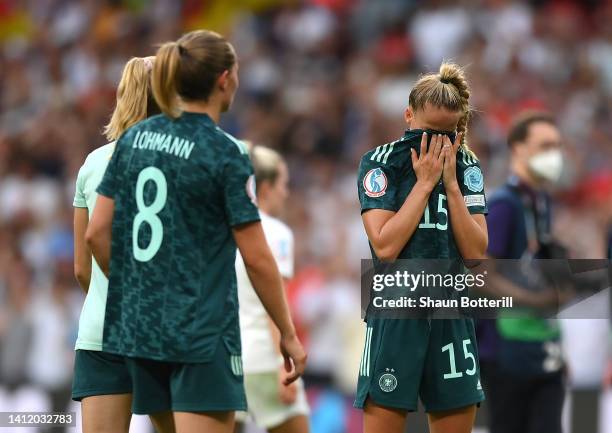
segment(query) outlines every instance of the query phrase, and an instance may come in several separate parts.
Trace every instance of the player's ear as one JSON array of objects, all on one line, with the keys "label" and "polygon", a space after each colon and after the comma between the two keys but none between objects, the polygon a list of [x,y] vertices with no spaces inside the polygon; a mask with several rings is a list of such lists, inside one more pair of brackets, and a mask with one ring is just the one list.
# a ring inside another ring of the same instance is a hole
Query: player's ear
[{"label": "player's ear", "polygon": [[217,81],[219,88],[223,91],[225,91],[229,83],[230,70],[226,70],[218,77]]},{"label": "player's ear", "polygon": [[414,113],[413,109],[409,106],[405,109],[404,118],[409,127],[412,121],[414,117]]}]

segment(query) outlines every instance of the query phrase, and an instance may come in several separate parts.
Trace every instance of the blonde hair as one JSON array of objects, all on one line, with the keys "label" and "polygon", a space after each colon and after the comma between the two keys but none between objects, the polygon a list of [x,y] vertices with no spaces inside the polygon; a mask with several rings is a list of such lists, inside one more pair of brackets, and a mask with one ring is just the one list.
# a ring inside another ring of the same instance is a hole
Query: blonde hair
[{"label": "blonde hair", "polygon": [[150,104],[154,102],[150,96],[151,91],[150,84],[150,73],[154,61],[154,57],[134,57],[127,62],[123,70],[122,76],[116,94],[116,106],[109,122],[104,128],[104,134],[110,142],[118,139],[126,129],[138,122],[146,118],[151,110]]},{"label": "blonde hair", "polygon": [[461,147],[472,155],[474,155],[472,151],[468,147],[466,138],[471,112],[471,107],[469,103],[470,91],[463,68],[454,63],[443,62],[440,67],[438,73],[430,73],[422,76],[417,82],[411,92],[409,98],[409,106],[415,110],[423,110],[427,102],[436,107],[442,107],[452,111],[459,111],[463,113],[457,125],[457,133],[463,133],[462,138]]},{"label": "blonde hair", "polygon": [[178,97],[187,100],[207,100],[213,91],[217,80],[223,72],[232,68],[236,62],[236,55],[232,45],[219,34],[208,30],[198,30],[185,34],[175,42],[168,42],[161,45],[156,54],[156,61],[153,67],[152,80],[153,94],[162,112],[170,117],[177,117],[180,111],[177,105]]},{"label": "blonde hair", "polygon": [[274,184],[279,174],[281,164],[285,163],[283,157],[276,151],[268,147],[257,145],[250,145],[250,154],[255,173],[256,186],[259,186],[262,182],[267,181]]}]

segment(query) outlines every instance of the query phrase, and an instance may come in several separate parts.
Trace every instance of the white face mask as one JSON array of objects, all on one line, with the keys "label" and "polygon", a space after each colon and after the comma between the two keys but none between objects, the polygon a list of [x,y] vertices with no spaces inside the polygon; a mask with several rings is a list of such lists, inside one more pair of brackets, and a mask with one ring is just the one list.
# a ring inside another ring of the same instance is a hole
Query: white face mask
[{"label": "white face mask", "polygon": [[529,167],[533,174],[541,178],[553,183],[557,182],[560,179],[563,167],[563,157],[562,152],[558,149],[555,149],[538,153],[530,158],[528,162]]}]

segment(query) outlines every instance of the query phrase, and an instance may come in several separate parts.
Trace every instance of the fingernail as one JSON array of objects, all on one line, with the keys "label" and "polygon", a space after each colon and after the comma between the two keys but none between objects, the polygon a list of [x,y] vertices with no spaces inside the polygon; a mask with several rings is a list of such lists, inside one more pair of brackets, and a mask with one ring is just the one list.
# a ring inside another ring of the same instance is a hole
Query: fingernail
[{"label": "fingernail", "polygon": [[423,132],[423,136],[426,137],[427,136],[427,132]]}]

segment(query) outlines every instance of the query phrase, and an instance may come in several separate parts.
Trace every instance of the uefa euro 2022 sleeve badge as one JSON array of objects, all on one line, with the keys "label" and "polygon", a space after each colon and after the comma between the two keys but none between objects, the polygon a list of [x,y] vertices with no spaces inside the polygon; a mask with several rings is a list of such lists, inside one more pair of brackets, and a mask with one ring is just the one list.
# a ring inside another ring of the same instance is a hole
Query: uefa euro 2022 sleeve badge
[{"label": "uefa euro 2022 sleeve badge", "polygon": [[380,167],[369,170],[366,174],[363,180],[363,184],[364,190],[366,195],[370,197],[380,197],[384,195],[386,191],[388,183],[387,178],[383,170]]},{"label": "uefa euro 2022 sleeve badge", "polygon": [[470,166],[465,170],[464,175],[464,183],[469,190],[473,192],[481,192],[484,187],[484,181],[482,173],[478,166]]}]

